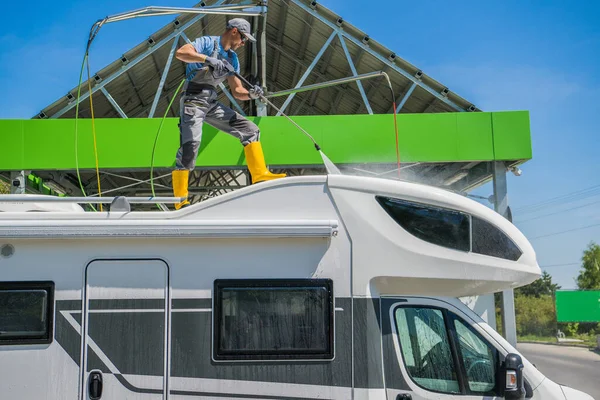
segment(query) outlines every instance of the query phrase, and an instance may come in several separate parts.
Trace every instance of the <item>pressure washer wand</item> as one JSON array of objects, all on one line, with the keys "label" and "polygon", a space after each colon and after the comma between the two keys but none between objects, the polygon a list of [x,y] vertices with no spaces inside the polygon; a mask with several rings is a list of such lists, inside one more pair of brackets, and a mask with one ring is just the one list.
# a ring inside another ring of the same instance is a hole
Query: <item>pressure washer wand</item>
[{"label": "pressure washer wand", "polygon": [[[302,132],[312,140],[317,151],[321,151],[320,147],[313,137],[305,130],[283,112],[263,95],[261,95],[260,98],[261,100],[275,109],[279,113],[285,117],[293,124]],[[238,73],[236,71],[232,71],[238,79],[239,79],[249,87],[254,87],[251,83]]]}]

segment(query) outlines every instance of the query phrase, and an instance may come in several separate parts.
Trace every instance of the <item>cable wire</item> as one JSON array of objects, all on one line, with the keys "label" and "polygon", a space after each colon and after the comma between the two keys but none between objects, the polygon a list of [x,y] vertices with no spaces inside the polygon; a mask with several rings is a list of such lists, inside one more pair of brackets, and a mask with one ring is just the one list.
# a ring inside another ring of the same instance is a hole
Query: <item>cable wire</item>
[{"label": "cable wire", "polygon": [[537,239],[544,238],[557,235],[571,232],[590,228],[598,226],[600,226],[600,223],[595,223],[597,224],[593,224],[581,227],[565,230],[548,234],[535,237],[529,239],[532,240]]},{"label": "cable wire", "polygon": [[566,210],[563,210],[551,213],[538,216],[521,221],[516,221],[519,223],[523,223],[538,219],[547,217],[568,212],[582,208],[592,205],[600,203],[600,201],[596,201],[591,203],[590,203],[576,207],[570,208]]},{"label": "cable wire", "polygon": [[528,213],[538,211],[543,208],[550,206],[556,203],[566,203],[594,196],[600,194],[600,185],[596,185],[591,187],[583,189],[568,193],[548,199],[521,207],[515,209],[514,212]]},{"label": "cable wire", "polygon": [[[90,104],[91,116],[91,121],[92,131],[94,150],[95,161],[96,173],[98,189],[98,197],[102,197],[99,169],[99,163],[97,147],[97,141],[95,125],[94,110],[92,97],[93,97],[91,82],[90,68],[89,59],[89,55],[87,58],[88,86]],[[103,206],[100,202],[99,207],[100,211],[103,211]]]}]

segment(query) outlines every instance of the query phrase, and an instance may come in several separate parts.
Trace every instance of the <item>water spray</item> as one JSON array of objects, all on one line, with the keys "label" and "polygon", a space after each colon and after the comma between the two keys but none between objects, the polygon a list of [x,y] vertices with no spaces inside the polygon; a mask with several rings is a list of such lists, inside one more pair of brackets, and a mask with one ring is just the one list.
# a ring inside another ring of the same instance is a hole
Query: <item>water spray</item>
[{"label": "water spray", "polygon": [[[303,133],[313,142],[315,148],[320,154],[325,166],[328,173],[331,174],[341,174],[340,170],[336,167],[332,161],[325,155],[321,148],[316,141],[311,135],[292,119],[284,113],[276,106],[263,95],[258,96],[262,101],[274,108],[275,110],[286,118]],[[253,85],[247,80],[242,76],[231,68],[231,70],[237,78],[251,88]]]}]

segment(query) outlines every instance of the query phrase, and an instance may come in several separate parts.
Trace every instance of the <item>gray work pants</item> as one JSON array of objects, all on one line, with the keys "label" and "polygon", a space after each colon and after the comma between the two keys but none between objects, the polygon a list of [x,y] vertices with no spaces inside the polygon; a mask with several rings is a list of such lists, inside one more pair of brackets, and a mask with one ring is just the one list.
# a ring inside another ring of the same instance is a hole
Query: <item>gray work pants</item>
[{"label": "gray work pants", "polygon": [[202,126],[204,122],[239,139],[243,146],[259,140],[260,131],[258,127],[238,113],[218,102],[216,92],[212,90],[203,90],[202,92],[192,95],[183,95],[180,100],[180,147],[177,152],[176,159],[176,169],[192,171],[195,167],[202,135]]}]

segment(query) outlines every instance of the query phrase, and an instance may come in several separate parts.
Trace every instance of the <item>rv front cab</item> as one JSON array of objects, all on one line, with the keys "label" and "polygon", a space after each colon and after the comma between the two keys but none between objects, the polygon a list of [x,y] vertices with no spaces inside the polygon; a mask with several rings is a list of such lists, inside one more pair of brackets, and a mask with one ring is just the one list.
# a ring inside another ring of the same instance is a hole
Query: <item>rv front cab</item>
[{"label": "rv front cab", "polygon": [[524,365],[519,354],[509,353],[505,358],[504,362],[502,363],[501,372],[504,377],[504,398],[513,400],[516,399],[521,399],[525,398],[526,393],[524,385],[523,372]]}]

